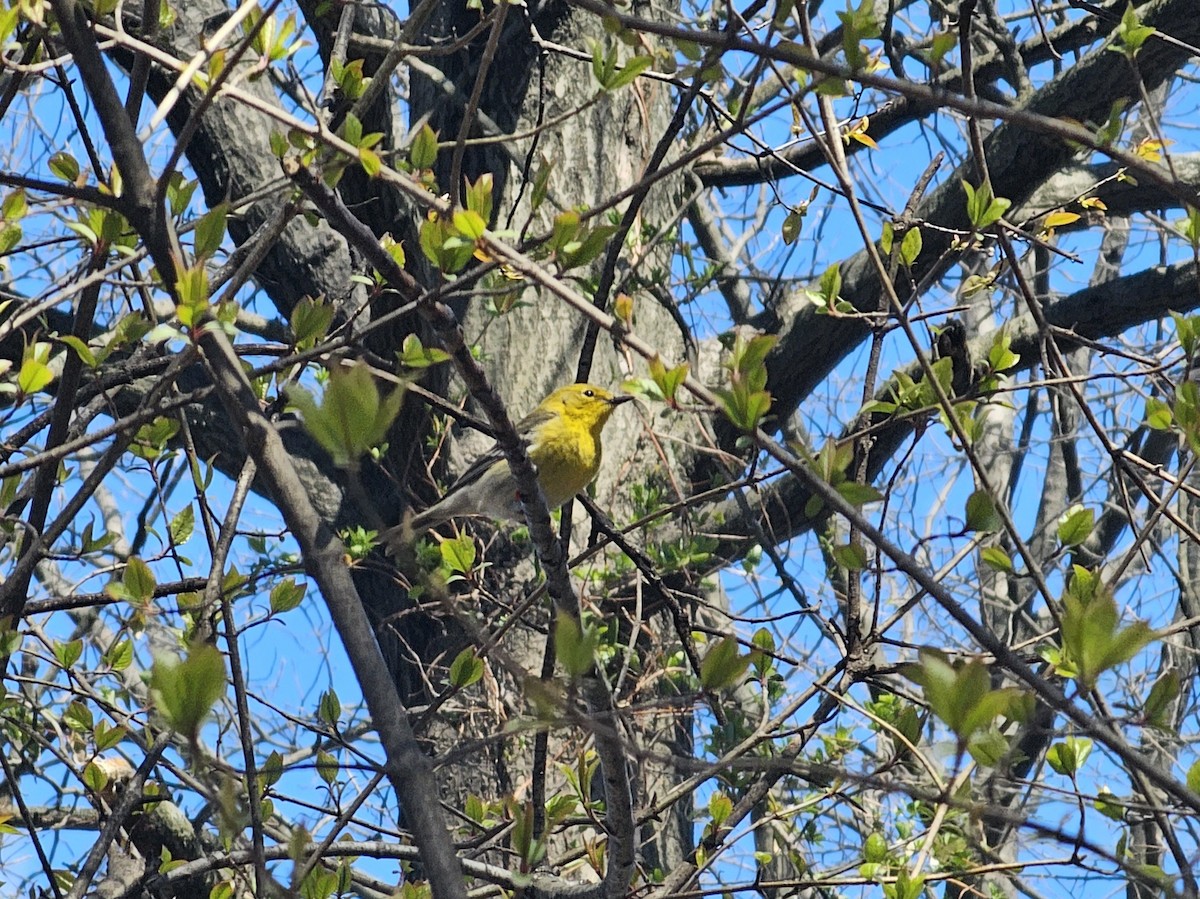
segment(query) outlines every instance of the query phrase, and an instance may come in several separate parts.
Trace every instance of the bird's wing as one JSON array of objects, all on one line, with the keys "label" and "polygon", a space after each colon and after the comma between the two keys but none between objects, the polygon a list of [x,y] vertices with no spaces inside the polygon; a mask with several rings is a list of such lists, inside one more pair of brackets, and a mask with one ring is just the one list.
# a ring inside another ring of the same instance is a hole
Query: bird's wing
[{"label": "bird's wing", "polygon": [[496,463],[504,459],[503,453],[498,446],[494,445],[492,447],[477,457],[471,464],[448,489],[445,496],[449,496],[458,491],[478,481],[483,474]]},{"label": "bird's wing", "polygon": [[[495,444],[475,459],[446,492],[445,496],[449,496],[463,488],[479,480],[481,476],[495,464],[505,459],[504,453],[499,446]],[[518,434],[532,445],[535,430],[553,417],[553,413],[536,409],[515,425]]]},{"label": "bird's wing", "polygon": [[555,417],[555,413],[538,407],[519,421],[515,427],[518,434],[526,440],[532,442],[535,431],[541,426]]}]

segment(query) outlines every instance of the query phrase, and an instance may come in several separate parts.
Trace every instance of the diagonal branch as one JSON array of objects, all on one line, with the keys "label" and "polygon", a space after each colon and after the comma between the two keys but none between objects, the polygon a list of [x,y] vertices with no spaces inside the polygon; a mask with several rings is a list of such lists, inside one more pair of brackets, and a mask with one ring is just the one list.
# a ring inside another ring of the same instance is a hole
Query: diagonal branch
[{"label": "diagonal branch", "polygon": [[408,721],[408,712],[400,700],[345,561],[345,547],[313,507],[276,429],[261,411],[257,399],[221,329],[215,323],[203,328],[198,338],[227,412],[238,423],[250,454],[302,552],[306,568],[318,584],[355,673],[386,754],[385,770],[396,791],[420,852],[434,896],[444,899],[465,899],[466,893],[461,868],[440,807],[432,798],[439,794],[428,757],[422,751]]}]

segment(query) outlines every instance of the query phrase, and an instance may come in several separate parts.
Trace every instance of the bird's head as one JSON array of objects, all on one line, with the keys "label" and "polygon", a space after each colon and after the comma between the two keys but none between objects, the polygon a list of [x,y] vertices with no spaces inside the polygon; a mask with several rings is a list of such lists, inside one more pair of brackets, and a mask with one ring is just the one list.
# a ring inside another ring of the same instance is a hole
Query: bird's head
[{"label": "bird's head", "polygon": [[560,414],[569,421],[582,425],[594,433],[599,432],[619,405],[632,399],[631,395],[614,395],[601,387],[584,383],[577,383],[560,388],[550,395],[541,405],[542,410],[555,414]]}]

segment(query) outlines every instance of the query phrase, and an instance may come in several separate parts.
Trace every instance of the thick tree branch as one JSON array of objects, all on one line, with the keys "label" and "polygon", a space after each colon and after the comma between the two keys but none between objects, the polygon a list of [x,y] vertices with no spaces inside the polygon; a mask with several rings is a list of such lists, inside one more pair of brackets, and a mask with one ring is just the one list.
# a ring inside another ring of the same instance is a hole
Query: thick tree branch
[{"label": "thick tree branch", "polygon": [[[284,168],[326,216],[331,225],[347,238],[398,292],[411,301],[438,336],[472,395],[484,410],[517,484],[533,541],[546,574],[548,586],[556,607],[578,621],[580,616],[579,600],[567,569],[565,552],[553,531],[546,502],[524,441],[517,433],[499,394],[491,387],[481,366],[472,356],[453,311],[421,290],[415,279],[396,262],[315,173],[289,160]],[[609,897],[626,890],[633,870],[635,836],[628,776],[622,748],[615,728],[600,726],[593,731],[609,793],[606,814],[610,843],[609,866],[605,881]],[[584,678],[583,694],[591,713],[605,720],[614,706],[607,686],[595,671]]]},{"label": "thick tree branch", "polygon": [[430,800],[439,793],[429,760],[420,748],[408,722],[408,714],[397,693],[345,561],[346,550],[326,522],[316,513],[275,428],[263,415],[251,387],[220,328],[215,323],[203,329],[199,339],[227,412],[241,427],[248,450],[300,549],[309,573],[319,585],[363,693],[386,754],[386,771],[401,801],[403,813],[414,834],[434,895],[442,899],[466,899],[461,868],[438,802]]},{"label": "thick tree branch", "polygon": [[[1047,322],[1062,331],[1056,336],[1060,343],[1069,346],[1072,336],[1094,341],[1116,336],[1129,329],[1175,312],[1185,313],[1200,306],[1200,284],[1195,263],[1183,263],[1168,267],[1150,269],[1072,294],[1047,305],[1044,310]],[[731,497],[712,510],[716,520],[723,520],[723,534],[742,534],[746,537],[723,541],[715,554],[718,568],[740,557],[762,526],[780,543],[813,527],[824,514],[812,519],[803,513],[812,493],[795,479],[785,479],[750,496],[748,506]],[[841,434],[844,441],[870,427],[873,438],[868,464],[869,478],[874,479],[914,431],[915,419],[894,417],[881,422],[868,415],[855,420]],[[1032,316],[1025,313],[1006,324],[1013,351],[1020,355],[1020,361],[1010,373],[1027,370],[1040,362],[1038,347],[1041,337]],[[996,334],[984,334],[971,341],[971,358],[985,358]],[[915,361],[901,371],[908,377],[916,377],[921,369]],[[896,382],[893,377],[880,391],[879,397],[888,397]]]}]

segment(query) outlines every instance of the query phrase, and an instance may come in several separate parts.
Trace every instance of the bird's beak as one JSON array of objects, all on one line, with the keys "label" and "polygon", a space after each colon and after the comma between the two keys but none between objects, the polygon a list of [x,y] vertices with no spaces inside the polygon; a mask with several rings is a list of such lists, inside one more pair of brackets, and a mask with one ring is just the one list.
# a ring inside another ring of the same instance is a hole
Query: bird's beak
[{"label": "bird's beak", "polygon": [[619,395],[611,397],[610,403],[613,407],[633,400],[637,397],[633,395],[626,394],[624,395]]}]

